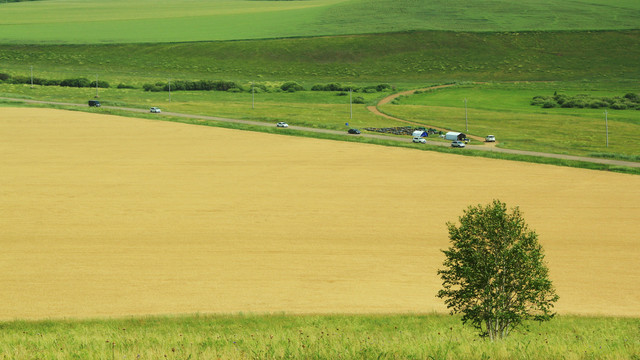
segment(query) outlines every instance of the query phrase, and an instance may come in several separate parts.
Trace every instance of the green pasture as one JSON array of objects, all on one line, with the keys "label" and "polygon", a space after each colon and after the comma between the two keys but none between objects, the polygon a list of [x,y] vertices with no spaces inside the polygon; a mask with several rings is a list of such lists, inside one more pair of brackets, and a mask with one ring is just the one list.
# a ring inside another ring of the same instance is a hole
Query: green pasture
[{"label": "green pasture", "polygon": [[302,316],[276,314],[272,315],[207,315],[160,317],[143,317],[101,320],[13,321],[0,323],[0,357],[16,359],[30,358],[57,359],[263,359],[289,358],[310,359],[561,359],[636,359],[640,357],[640,338],[638,331],[640,320],[631,318],[594,318],[563,316],[543,324],[529,323],[529,332],[516,332],[506,339],[495,343],[479,338],[471,328],[461,325],[460,318],[441,315],[308,315]]},{"label": "green pasture", "polygon": [[[274,123],[285,120],[288,124],[315,128],[346,129],[345,123],[350,123],[351,127],[371,126],[375,127],[407,125],[379,117],[366,110],[366,104],[350,104],[349,95],[338,96],[338,92],[322,92],[312,91],[264,93],[260,92],[253,94],[249,92],[237,93],[214,91],[172,91],[170,95],[166,92],[146,92],[140,89],[109,89],[98,89],[99,100],[104,105],[147,109],[152,106],[160,107],[164,112],[170,112],[253,120]],[[0,84],[0,96],[85,104],[96,96],[96,88],[72,88],[53,86],[39,86]],[[366,103],[374,103],[382,96],[391,94],[388,92],[380,93],[353,93],[352,97],[359,96],[365,98]]]},{"label": "green pasture", "polygon": [[164,44],[54,45],[0,45],[0,72],[29,77],[32,65],[35,77],[54,79],[85,77],[93,80],[97,76],[116,85],[121,82],[140,86],[146,82],[166,81],[170,79],[198,80],[203,79],[243,81],[299,81],[309,88],[316,83],[342,82],[402,85],[420,86],[425,83],[463,81],[608,81],[640,78],[640,31],[487,33],[426,31],[370,35],[218,42],[196,42]]},{"label": "green pasture", "polygon": [[[609,143],[607,148],[604,109],[571,109],[559,108],[545,109],[529,104],[535,95],[551,95],[555,92],[569,94],[588,93],[594,96],[622,96],[628,92],[639,93],[640,91],[633,82],[589,84],[559,82],[555,83],[498,83],[462,84],[443,89],[402,97],[393,103],[381,106],[380,110],[396,117],[431,127],[440,127],[483,137],[489,134],[496,135],[499,147],[523,150],[636,161],[640,161],[640,110],[607,110],[607,123],[609,134]],[[240,92],[200,91],[145,92],[141,89],[91,88],[78,88],[0,84],[0,96],[85,104],[97,94],[103,105],[147,109],[152,106],[158,106],[165,112],[171,112],[252,120],[270,123],[285,121],[291,125],[338,130],[347,129],[345,123],[357,128],[371,127],[375,128],[405,126],[409,124],[375,115],[365,108],[392,92],[351,94],[365,98],[365,104],[350,104],[348,95],[341,95],[337,92],[304,91],[292,92]],[[467,118],[465,122],[465,99],[467,99]]]},{"label": "green pasture", "polygon": [[170,0],[109,0],[47,0],[49,1],[0,2],[0,43],[25,44],[74,44],[143,43],[280,38],[290,37],[380,33],[418,30],[444,30],[481,32],[492,31],[602,30],[637,29],[640,16],[640,3],[633,0],[582,0],[560,2],[551,0],[524,0],[516,2],[508,0],[462,2],[443,0],[427,1],[407,0],[400,2],[396,0],[322,0],[288,1],[214,0],[196,0],[177,2]]},{"label": "green pasture", "polygon": [[[640,156],[640,110],[607,110],[606,125],[604,109],[553,108],[547,109],[530,105],[531,99],[537,95],[552,95],[556,92],[570,95],[587,94],[594,96],[624,96],[627,92],[640,93],[640,88],[634,83],[621,84],[565,83],[492,83],[488,84],[461,85],[400,98],[396,103],[382,106],[381,110],[391,115],[429,125],[436,126],[480,136],[495,135],[503,148],[591,156],[606,154],[623,159]],[[607,148],[607,128],[608,124],[609,143]],[[464,99],[467,99],[466,118]]]}]

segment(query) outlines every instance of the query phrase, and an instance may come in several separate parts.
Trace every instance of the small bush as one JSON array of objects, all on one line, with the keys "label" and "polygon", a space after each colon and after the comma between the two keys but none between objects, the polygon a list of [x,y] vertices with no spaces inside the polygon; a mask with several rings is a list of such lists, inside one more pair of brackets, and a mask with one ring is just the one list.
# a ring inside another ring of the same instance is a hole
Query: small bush
[{"label": "small bush", "polygon": [[624,98],[629,100],[633,102],[640,103],[640,95],[635,93],[628,93],[624,95]]},{"label": "small bush", "polygon": [[123,83],[119,83],[117,86],[118,89],[133,89],[136,88],[132,85],[128,85]]},{"label": "small bush", "polygon": [[144,84],[143,87],[144,91],[157,92],[164,91],[164,86],[159,86],[156,84]]},{"label": "small bush", "polygon": [[358,97],[353,98],[352,103],[357,104],[365,104],[365,99],[362,97],[358,96]]},{"label": "small bush", "polygon": [[76,78],[74,79],[65,79],[61,81],[60,86],[67,87],[79,87],[77,88],[89,87],[91,83],[89,79],[83,78]]},{"label": "small bush", "polygon": [[611,110],[612,109],[619,110],[623,110],[628,108],[628,107],[625,103],[621,102],[616,102],[610,105]]},{"label": "small bush", "polygon": [[30,82],[30,78],[29,77],[21,76],[14,76],[10,78],[9,82],[12,84],[26,84]]},{"label": "small bush", "polygon": [[304,89],[301,85],[296,82],[287,82],[283,84],[280,87],[281,90],[289,92],[304,91]]},{"label": "small bush", "polygon": [[99,80],[96,85],[96,81],[91,82],[89,86],[90,87],[95,88],[97,84],[98,89],[99,88],[110,88],[110,84],[109,83],[105,81]]},{"label": "small bush", "polygon": [[610,107],[609,108],[618,110],[631,109],[635,109],[640,107],[640,97],[638,94],[630,93],[625,94],[623,97],[603,97],[597,98],[584,94],[578,94],[574,96],[570,96],[562,94],[555,93],[553,97],[543,96],[536,96],[531,100],[530,104],[536,106],[541,106],[544,108],[560,107],[565,108],[590,108],[594,109]]},{"label": "small bush", "polygon": [[6,73],[0,73],[0,81],[6,81],[10,79],[10,75]]}]

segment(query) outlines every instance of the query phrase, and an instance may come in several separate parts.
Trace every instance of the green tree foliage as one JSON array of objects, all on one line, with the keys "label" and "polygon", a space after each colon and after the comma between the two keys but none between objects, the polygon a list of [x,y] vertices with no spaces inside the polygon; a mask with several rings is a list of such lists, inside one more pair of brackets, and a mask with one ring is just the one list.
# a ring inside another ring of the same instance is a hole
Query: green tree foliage
[{"label": "green tree foliage", "polygon": [[621,97],[595,97],[583,94],[578,94],[573,96],[569,96],[565,94],[558,94],[556,93],[552,96],[536,96],[531,100],[530,104],[534,106],[541,106],[544,108],[553,108],[557,107],[568,108],[609,108],[618,110],[631,109],[640,109],[640,95],[633,93],[628,93]]},{"label": "green tree foliage", "polygon": [[460,227],[452,223],[447,223],[451,245],[449,249],[442,251],[445,255],[444,268],[437,271],[443,282],[443,289],[438,292],[437,296],[444,299],[452,314],[461,312],[463,324],[469,323],[480,332],[482,336],[489,336],[492,340],[506,337],[515,328],[527,320],[547,321],[553,317],[552,308],[558,298],[548,276],[548,269],[545,264],[542,246],[538,243],[537,234],[529,229],[517,207],[508,212],[505,203],[495,200],[487,206],[470,206],[459,219]]},{"label": "green tree foliage", "polygon": [[301,85],[296,82],[290,81],[291,82],[286,82],[280,86],[281,90],[284,91],[292,92],[299,91],[304,91],[304,89]]}]

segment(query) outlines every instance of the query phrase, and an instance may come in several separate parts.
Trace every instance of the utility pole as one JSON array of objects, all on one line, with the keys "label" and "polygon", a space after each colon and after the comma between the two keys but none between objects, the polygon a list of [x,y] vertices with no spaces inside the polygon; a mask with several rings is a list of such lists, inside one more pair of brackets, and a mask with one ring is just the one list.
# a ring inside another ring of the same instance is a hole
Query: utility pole
[{"label": "utility pole", "polygon": [[608,149],[608,114],[606,109],[604,113],[605,115],[605,119],[606,137],[606,146]]},{"label": "utility pole", "polygon": [[465,118],[466,132],[468,132],[468,124],[467,107],[467,100],[465,97],[464,101],[465,107]]},{"label": "utility pole", "polygon": [[352,104],[352,90],[350,87],[349,91],[350,107],[350,119],[354,118],[353,117]]}]

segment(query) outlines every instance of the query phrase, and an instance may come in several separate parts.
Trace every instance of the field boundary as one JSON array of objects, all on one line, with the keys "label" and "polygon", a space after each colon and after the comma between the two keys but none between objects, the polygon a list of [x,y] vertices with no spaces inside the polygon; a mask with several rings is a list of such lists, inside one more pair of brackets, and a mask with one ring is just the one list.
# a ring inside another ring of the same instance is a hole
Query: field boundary
[{"label": "field boundary", "polygon": [[[588,157],[560,154],[546,153],[500,148],[483,145],[467,145],[466,149],[459,149],[461,153],[470,150],[536,157],[549,158],[615,166],[621,166],[633,168],[640,168],[640,163],[636,162]],[[159,117],[176,117],[197,120],[222,122],[240,124],[263,127],[270,127],[275,125],[259,121],[235,119],[211,116],[169,112],[164,112],[160,114],[155,114]],[[0,100],[22,103],[48,105],[76,107],[79,108],[89,108],[88,104],[81,104],[27,99],[0,97]],[[310,133],[320,133],[341,136],[345,138],[353,138],[355,135],[347,135],[345,131],[315,128],[299,126],[289,126],[289,130],[302,131]],[[397,137],[373,134],[362,134],[356,136],[364,138],[392,141],[398,143],[411,143],[412,139],[408,137]],[[148,109],[111,106],[101,106],[106,109],[138,113],[148,113]],[[449,147],[449,143],[431,141],[427,141],[427,145],[443,147]]]}]

